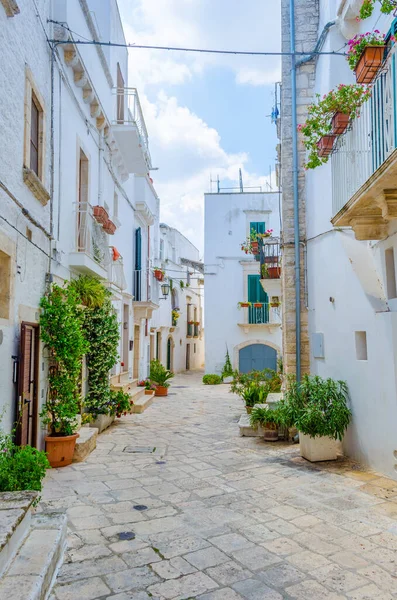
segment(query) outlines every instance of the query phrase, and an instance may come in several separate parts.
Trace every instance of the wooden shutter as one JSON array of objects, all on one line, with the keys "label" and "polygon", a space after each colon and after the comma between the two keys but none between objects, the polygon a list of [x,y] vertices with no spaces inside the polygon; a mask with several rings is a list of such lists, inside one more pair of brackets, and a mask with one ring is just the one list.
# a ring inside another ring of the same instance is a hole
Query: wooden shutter
[{"label": "wooden shutter", "polygon": [[250,231],[251,233],[252,229],[257,233],[265,233],[265,222],[250,222]]},{"label": "wooden shutter", "polygon": [[260,275],[248,275],[248,301],[252,302],[268,304],[268,294],[264,291],[262,286],[260,282]]},{"label": "wooden shutter", "polygon": [[31,105],[31,120],[30,143],[30,167],[39,177],[39,115],[40,117],[39,109],[36,104],[32,96]]},{"label": "wooden shutter", "polygon": [[141,229],[140,227],[136,229],[135,236],[135,269],[137,270],[141,270],[142,250],[142,236]]}]

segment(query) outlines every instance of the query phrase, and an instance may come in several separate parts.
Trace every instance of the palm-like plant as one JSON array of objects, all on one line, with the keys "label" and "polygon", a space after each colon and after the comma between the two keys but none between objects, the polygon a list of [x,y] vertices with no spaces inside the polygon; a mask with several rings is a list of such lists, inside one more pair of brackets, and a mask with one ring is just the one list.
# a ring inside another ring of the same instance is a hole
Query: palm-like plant
[{"label": "palm-like plant", "polygon": [[87,275],[81,275],[77,278],[72,280],[69,285],[75,292],[81,303],[90,308],[98,308],[102,306],[107,295],[107,291],[103,284],[97,278]]},{"label": "palm-like plant", "polygon": [[167,382],[174,377],[174,373],[166,368],[157,360],[152,360],[150,364],[150,376],[149,374],[150,381],[159,386],[168,388],[171,385]]}]

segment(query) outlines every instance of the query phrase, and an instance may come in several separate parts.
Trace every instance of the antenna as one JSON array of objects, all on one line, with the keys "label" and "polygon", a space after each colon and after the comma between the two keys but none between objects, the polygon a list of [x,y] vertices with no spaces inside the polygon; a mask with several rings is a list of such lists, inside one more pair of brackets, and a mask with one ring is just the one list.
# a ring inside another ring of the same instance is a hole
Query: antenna
[{"label": "antenna", "polygon": [[242,194],[244,190],[243,188],[243,184],[242,171],[240,167],[239,172],[239,181],[240,187],[240,191]]},{"label": "antenna", "polygon": [[217,192],[219,195],[220,191],[220,181],[219,176],[218,174],[216,180],[213,180],[211,174],[210,175],[210,182],[211,194],[212,192],[212,184],[215,183],[217,184]]}]

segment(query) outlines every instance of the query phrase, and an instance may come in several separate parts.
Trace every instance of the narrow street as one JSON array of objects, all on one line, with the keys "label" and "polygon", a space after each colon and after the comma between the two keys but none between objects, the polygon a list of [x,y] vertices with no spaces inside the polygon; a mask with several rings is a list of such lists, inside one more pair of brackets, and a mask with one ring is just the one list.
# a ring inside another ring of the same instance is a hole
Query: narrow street
[{"label": "narrow street", "polygon": [[48,472],[39,510],[67,511],[70,530],[67,553],[50,600],[192,600],[280,600],[284,598],[303,600],[391,600],[397,597],[397,483],[364,471],[349,462],[314,466],[299,457],[299,447],[283,443],[265,444],[260,438],[239,438],[237,421],[244,409],[241,400],[229,393],[227,385],[203,386],[200,373],[177,376],[173,381],[168,398],[158,398],[144,414],[124,417],[98,438],[97,448],[86,462]]}]

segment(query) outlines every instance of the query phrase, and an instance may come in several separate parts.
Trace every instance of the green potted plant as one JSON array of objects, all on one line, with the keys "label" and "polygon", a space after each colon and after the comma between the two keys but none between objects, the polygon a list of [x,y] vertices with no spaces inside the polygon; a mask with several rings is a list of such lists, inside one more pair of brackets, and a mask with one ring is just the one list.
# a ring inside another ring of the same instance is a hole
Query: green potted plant
[{"label": "green potted plant", "polygon": [[89,348],[83,332],[83,311],[79,305],[79,299],[73,287],[62,288],[54,284],[50,292],[43,297],[40,303],[41,308],[40,323],[41,338],[49,354],[50,360],[48,396],[40,414],[43,422],[48,428],[48,434],[45,439],[48,458],[52,467],[60,467],[69,465],[72,461],[76,440],[79,435],[76,431],[77,427],[77,421],[76,416],[79,412],[80,399],[79,390],[79,381],[82,364],[82,358]]},{"label": "green potted plant", "polygon": [[351,418],[351,412],[347,406],[348,396],[348,389],[345,382],[331,379],[324,379],[318,376],[304,375],[301,382],[297,382],[292,377],[288,381],[288,385],[283,398],[280,402],[280,412],[284,425],[289,426],[294,425],[299,430],[300,448],[301,456],[312,462],[331,460],[336,460],[340,445],[336,442],[342,440]]},{"label": "green potted plant", "polygon": [[383,34],[380,33],[378,29],[374,31],[362,34],[358,34],[348,41],[347,59],[350,67],[355,73],[357,83],[363,83],[367,84],[372,82],[376,76],[383,62],[386,48],[386,42]]},{"label": "green potted plant", "polygon": [[251,302],[238,302],[238,305],[237,305],[239,309],[244,308],[249,308],[251,306]]},{"label": "green potted plant", "polygon": [[247,413],[250,415],[255,404],[261,404],[265,402],[266,394],[265,390],[260,383],[254,381],[250,381],[243,389],[240,395],[245,403]]},{"label": "green potted plant", "polygon": [[316,93],[316,101],[308,107],[308,117],[305,123],[298,126],[298,130],[303,136],[303,143],[308,151],[308,159],[305,165],[306,169],[313,169],[327,162],[332,151],[337,134],[334,131],[334,127],[340,127],[340,123],[332,120],[338,112],[348,116],[348,121],[354,120],[359,114],[359,110],[363,103],[369,99],[370,95],[370,90],[365,86],[355,84],[353,85],[346,85],[340,84],[338,87],[322,97]]},{"label": "green potted plant", "polygon": [[174,377],[174,373],[166,368],[157,360],[152,360],[150,364],[150,373],[149,378],[152,383],[156,386],[155,392],[155,396],[168,396],[168,389],[170,385],[168,382],[170,379]]},{"label": "green potted plant", "polygon": [[261,407],[258,406],[253,408],[250,417],[250,422],[252,427],[256,427],[260,426],[264,432],[264,440],[272,442],[278,440],[278,429],[281,422],[281,418],[278,409],[271,409],[267,406]]},{"label": "green potted plant", "polygon": [[172,310],[172,326],[176,327],[180,316],[180,314],[179,310],[175,308],[175,309]]}]

